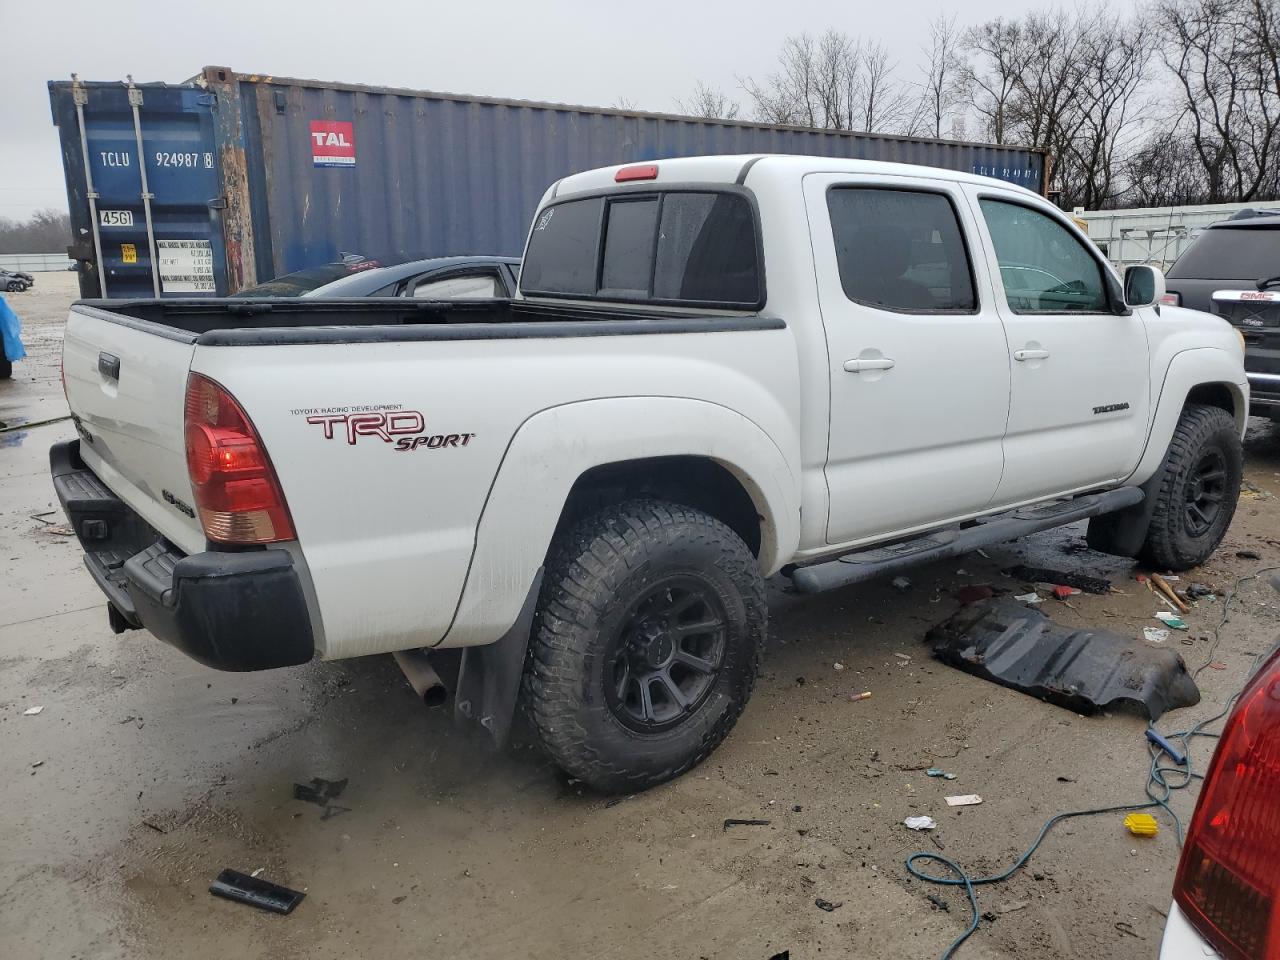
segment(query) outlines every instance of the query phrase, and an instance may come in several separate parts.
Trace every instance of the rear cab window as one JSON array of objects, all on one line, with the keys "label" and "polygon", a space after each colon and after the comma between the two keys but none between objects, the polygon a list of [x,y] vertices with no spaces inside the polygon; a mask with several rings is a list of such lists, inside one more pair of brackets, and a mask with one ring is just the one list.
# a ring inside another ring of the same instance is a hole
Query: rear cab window
[{"label": "rear cab window", "polygon": [[757,219],[746,191],[724,188],[675,187],[661,190],[614,191],[606,195],[570,199],[544,207],[535,221],[522,267],[521,291],[524,295],[752,310],[762,307],[765,295]]},{"label": "rear cab window", "polygon": [[1280,275],[1280,228],[1272,227],[1216,227],[1205,230],[1185,251],[1167,272],[1170,279],[1249,280],[1255,281]]}]

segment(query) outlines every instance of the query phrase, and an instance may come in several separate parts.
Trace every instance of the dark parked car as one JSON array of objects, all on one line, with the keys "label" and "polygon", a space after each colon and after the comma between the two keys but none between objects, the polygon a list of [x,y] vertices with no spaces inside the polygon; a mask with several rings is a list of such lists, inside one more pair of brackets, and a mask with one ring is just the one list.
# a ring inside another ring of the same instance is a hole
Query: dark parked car
[{"label": "dark parked car", "polygon": [[511,297],[515,291],[520,262],[518,258],[483,256],[465,256],[412,260],[389,265],[383,260],[371,258],[353,258],[295,272],[240,291],[235,297],[321,297],[325,298],[368,297],[407,297],[449,300]]},{"label": "dark parked car", "polygon": [[1246,342],[1245,364],[1251,391],[1251,414],[1280,421],[1280,213],[1243,211],[1230,219],[1210,225],[1187,249],[1167,272],[1166,302],[1217,314],[1239,329]]},{"label": "dark parked car", "polygon": [[7,292],[23,292],[33,285],[34,281],[30,274],[0,269],[0,290]]}]

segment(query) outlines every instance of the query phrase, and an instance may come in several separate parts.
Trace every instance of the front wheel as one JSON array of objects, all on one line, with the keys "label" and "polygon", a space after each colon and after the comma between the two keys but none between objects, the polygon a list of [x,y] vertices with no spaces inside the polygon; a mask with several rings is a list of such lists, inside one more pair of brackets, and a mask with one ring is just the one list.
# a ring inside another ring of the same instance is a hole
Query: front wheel
[{"label": "front wheel", "polygon": [[21,292],[24,288],[18,281],[10,281],[6,287],[6,292]]},{"label": "front wheel", "polygon": [[767,621],[763,581],[755,559],[739,536],[715,518],[681,505],[645,498],[610,507],[577,523],[553,545],[535,618],[524,680],[524,696],[543,747],[564,770],[605,793],[645,789],[680,775],[707,757],[732,729],[752,690],[763,652]]},{"label": "front wheel", "polygon": [[1156,502],[1149,530],[1140,557],[1155,568],[1183,570],[1202,564],[1218,546],[1232,520],[1239,494],[1243,468],[1243,454],[1241,441],[1233,416],[1221,408],[1190,404],[1182,412],[1166,455],[1163,478],[1155,493]]}]

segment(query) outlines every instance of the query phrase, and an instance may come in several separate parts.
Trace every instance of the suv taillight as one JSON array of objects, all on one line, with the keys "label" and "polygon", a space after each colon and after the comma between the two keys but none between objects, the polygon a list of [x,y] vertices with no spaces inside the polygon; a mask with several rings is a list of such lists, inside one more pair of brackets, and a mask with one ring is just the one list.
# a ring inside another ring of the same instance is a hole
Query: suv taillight
[{"label": "suv taillight", "polygon": [[1180,306],[1181,302],[1181,297],[1179,293],[1175,292],[1165,292],[1160,299],[1160,303],[1164,305]]},{"label": "suv taillight", "polygon": [[1280,695],[1280,652],[1250,680],[1225,725],[1188,831],[1174,887],[1175,899],[1192,924],[1227,960],[1277,960],[1280,956]]},{"label": "suv taillight", "polygon": [[194,372],[188,377],[185,407],[185,439],[187,463],[197,509],[207,539],[225,544],[257,544],[295,539],[295,531],[275,473],[257,432],[237,402],[220,384]]}]

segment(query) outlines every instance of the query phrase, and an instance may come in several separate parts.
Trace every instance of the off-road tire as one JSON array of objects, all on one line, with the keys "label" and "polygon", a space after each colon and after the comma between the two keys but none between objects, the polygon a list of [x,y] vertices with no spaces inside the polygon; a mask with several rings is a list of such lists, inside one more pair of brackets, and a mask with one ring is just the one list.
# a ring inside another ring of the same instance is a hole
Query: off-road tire
[{"label": "off-road tire", "polygon": [[[543,748],[568,773],[604,793],[633,792],[668,781],[700,763],[726,738],[746,704],[759,670],[767,629],[764,583],[756,561],[742,539],[719,520],[691,508],[657,499],[638,499],[605,508],[575,523],[552,545],[534,621],[523,683],[523,697]],[[724,633],[716,633],[721,666],[689,713],[671,727],[655,732],[630,727],[617,695],[606,690],[607,677],[616,677],[620,637],[635,635],[635,605],[677,583],[698,584],[723,614]]]},{"label": "off-road tire", "polygon": [[[1218,546],[1231,522],[1239,495],[1243,466],[1243,454],[1241,441],[1233,416],[1221,408],[1189,403],[1182,412],[1165,457],[1162,479],[1154,494],[1156,502],[1149,529],[1139,558],[1154,568],[1180,571],[1201,565]],[[1191,530],[1193,520],[1188,519],[1188,502],[1195,490],[1197,471],[1204,471],[1206,462],[1220,461],[1224,475],[1219,505],[1207,527],[1199,532]]]}]

